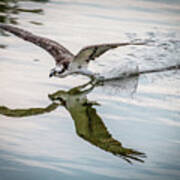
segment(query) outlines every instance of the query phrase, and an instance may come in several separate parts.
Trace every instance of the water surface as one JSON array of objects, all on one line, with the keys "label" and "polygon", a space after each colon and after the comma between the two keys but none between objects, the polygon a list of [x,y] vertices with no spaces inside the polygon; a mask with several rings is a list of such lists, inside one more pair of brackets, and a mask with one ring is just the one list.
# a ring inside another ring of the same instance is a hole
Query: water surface
[{"label": "water surface", "polygon": [[[179,179],[180,162],[179,158],[180,146],[180,77],[179,70],[174,70],[145,74],[131,78],[127,78],[116,81],[109,81],[103,84],[94,86],[87,84],[88,79],[82,76],[68,77],[64,79],[48,78],[49,71],[54,65],[53,58],[43,50],[12,35],[2,32],[0,39],[0,123],[0,179],[5,180],[15,179],[22,180],[42,179],[46,180],[57,179],[153,179],[160,180]],[[148,46],[136,47],[135,46],[118,48],[105,54],[95,62],[90,64],[90,70],[101,73],[107,77],[117,75],[124,71],[134,71],[138,67],[140,71],[178,65],[180,64],[180,5],[179,1],[128,0],[124,2],[118,0],[108,1],[71,0],[65,1],[54,0],[52,1],[21,1],[13,2],[7,1],[1,2],[1,22],[14,24],[35,33],[55,40],[62,44],[75,54],[83,47],[91,44],[121,42],[137,39],[144,40],[150,40],[154,42]]]}]

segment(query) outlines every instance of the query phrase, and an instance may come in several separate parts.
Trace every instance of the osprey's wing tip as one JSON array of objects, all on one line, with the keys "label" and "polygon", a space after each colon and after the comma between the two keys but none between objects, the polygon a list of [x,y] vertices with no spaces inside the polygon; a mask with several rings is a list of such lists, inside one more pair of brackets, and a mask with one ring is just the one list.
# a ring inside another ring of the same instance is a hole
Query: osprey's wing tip
[{"label": "osprey's wing tip", "polygon": [[106,51],[116,48],[124,46],[135,45],[144,45],[147,43],[145,42],[131,41],[133,42],[116,43],[105,44],[93,45],[85,47],[79,51],[77,55],[75,56],[74,61],[75,62],[80,64],[84,64],[84,63],[88,64],[90,60],[93,60],[104,54]]},{"label": "osprey's wing tip", "polygon": [[35,35],[32,33],[26,30],[22,29],[21,28],[10,25],[0,23],[0,28],[15,35],[20,38],[24,40],[32,43],[42,48],[47,51],[47,52],[53,56],[57,64],[68,57],[68,59],[73,59],[74,55],[67,49],[58,43],[50,39]]}]

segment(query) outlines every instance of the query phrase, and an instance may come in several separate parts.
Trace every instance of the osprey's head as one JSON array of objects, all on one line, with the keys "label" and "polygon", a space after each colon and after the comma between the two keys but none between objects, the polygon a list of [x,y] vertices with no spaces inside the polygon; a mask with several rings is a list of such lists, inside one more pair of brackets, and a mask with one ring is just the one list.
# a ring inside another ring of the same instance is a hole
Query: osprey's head
[{"label": "osprey's head", "polygon": [[68,71],[69,62],[60,62],[62,63],[58,63],[55,68],[51,69],[49,76],[50,77],[56,76],[60,77],[64,77],[64,73],[67,69]]}]

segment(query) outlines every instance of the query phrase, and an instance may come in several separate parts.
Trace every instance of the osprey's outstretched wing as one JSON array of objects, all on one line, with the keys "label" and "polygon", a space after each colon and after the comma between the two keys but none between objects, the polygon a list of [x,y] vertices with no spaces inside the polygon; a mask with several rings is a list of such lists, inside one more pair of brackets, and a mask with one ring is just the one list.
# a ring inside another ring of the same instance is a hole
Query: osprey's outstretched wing
[{"label": "osprey's outstretched wing", "polygon": [[126,43],[120,43],[104,44],[94,45],[88,46],[80,50],[76,56],[75,57],[73,61],[73,63],[75,63],[81,65],[87,65],[91,59],[92,60],[93,60],[98,57],[105,53],[106,51],[123,46],[134,45],[144,45],[147,43],[141,42],[130,42]]},{"label": "osprey's outstretched wing", "polygon": [[53,56],[56,61],[56,63],[58,63],[63,60],[65,59],[72,58],[74,57],[72,53],[64,47],[58,43],[52,40],[42,37],[32,34],[32,33],[22,29],[9,25],[4,24],[0,24],[0,28],[13,34],[17,36],[26,41],[28,41],[35,44],[36,45],[43,48],[44,49]]}]

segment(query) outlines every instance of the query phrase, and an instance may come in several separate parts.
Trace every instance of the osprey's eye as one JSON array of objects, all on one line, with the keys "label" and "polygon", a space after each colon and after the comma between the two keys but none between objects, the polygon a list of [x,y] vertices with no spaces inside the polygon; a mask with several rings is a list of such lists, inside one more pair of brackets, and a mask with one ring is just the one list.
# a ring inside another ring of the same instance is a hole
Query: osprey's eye
[{"label": "osprey's eye", "polygon": [[64,71],[64,66],[62,65],[57,67],[56,66],[55,70],[57,74],[62,74]]}]

